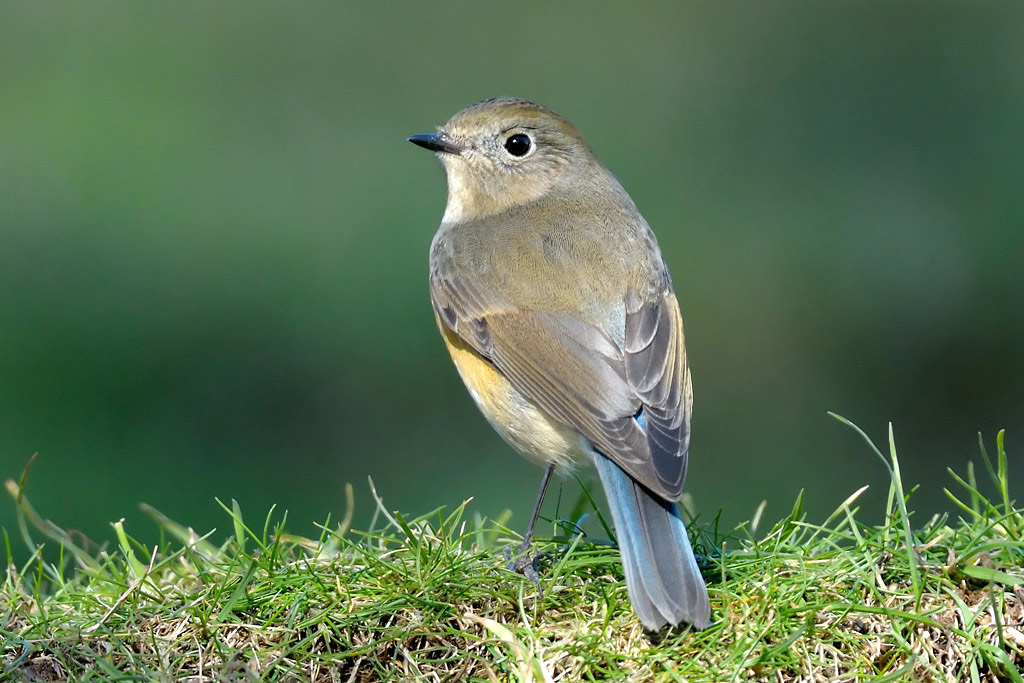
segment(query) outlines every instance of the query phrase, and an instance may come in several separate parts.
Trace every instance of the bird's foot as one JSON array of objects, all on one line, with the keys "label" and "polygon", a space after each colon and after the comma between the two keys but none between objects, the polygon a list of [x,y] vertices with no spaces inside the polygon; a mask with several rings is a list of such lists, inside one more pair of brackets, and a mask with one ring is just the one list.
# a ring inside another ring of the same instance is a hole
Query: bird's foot
[{"label": "bird's foot", "polygon": [[514,558],[510,549],[506,547],[503,552],[505,558],[507,562],[507,567],[511,570],[522,575],[534,584],[539,584],[540,580],[538,569],[538,565],[541,559],[546,558],[548,554],[541,552],[531,552],[528,547],[520,548],[519,554]]}]

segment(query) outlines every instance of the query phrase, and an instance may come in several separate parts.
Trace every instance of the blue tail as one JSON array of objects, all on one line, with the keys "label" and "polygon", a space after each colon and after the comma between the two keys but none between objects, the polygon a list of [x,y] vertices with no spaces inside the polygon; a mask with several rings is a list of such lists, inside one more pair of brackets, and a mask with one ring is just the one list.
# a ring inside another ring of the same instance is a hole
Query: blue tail
[{"label": "blue tail", "polygon": [[597,467],[611,511],[621,553],[630,601],[642,624],[651,631],[657,631],[666,624],[674,626],[685,620],[698,629],[706,628],[710,621],[710,608],[706,586],[697,564],[676,503],[655,497],[608,458],[595,452],[591,455]]}]

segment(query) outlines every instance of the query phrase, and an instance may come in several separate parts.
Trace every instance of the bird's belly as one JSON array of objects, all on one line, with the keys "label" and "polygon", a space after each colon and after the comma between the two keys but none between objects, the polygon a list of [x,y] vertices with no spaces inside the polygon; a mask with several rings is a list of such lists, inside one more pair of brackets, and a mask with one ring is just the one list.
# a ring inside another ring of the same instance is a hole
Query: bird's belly
[{"label": "bird's belly", "polygon": [[499,434],[526,458],[542,466],[553,464],[560,470],[564,471],[585,460],[590,449],[587,440],[574,429],[552,418],[510,383],[504,376],[467,346],[450,330],[441,325],[446,344],[459,373],[478,407]]}]

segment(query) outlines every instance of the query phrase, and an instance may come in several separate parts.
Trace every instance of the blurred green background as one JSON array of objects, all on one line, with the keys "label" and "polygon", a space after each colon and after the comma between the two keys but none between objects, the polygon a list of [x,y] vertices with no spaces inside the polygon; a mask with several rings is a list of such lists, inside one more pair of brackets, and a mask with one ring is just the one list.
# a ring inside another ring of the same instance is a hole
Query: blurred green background
[{"label": "blurred green background", "polygon": [[[8,3],[0,11],[0,475],[15,478],[36,451],[27,493],[42,514],[101,540],[113,537],[107,523],[126,516],[130,534],[152,540],[156,528],[136,510],[140,500],[201,531],[231,526],[213,498],[236,499],[257,527],[272,503],[289,511],[289,530],[310,535],[329,512],[341,516],[345,482],[355,484],[358,527],[370,520],[369,475],[389,507],[415,514],[475,497],[474,510],[493,517],[510,508],[513,528],[523,528],[540,471],[515,455],[476,413],[436,333],[427,293],[427,249],[445,204],[443,172],[433,156],[405,142],[475,100],[507,93],[539,101],[572,120],[632,195],[658,235],[682,304],[696,396],[689,490],[705,520],[721,511],[727,526],[749,517],[764,498],[769,521],[787,512],[800,488],[818,520],[864,483],[869,517],[881,511],[887,481],[882,466],[857,437],[825,414],[831,409],[857,422],[881,443],[892,420],[907,482],[921,485],[911,506],[922,514],[947,509],[945,470],[978,458],[977,436],[1006,428],[1017,492],[1024,483],[1018,457],[1024,425],[1024,6],[1019,3],[732,3],[596,5],[592,3],[92,3]],[[14,531],[14,506],[0,503],[0,526]]]}]

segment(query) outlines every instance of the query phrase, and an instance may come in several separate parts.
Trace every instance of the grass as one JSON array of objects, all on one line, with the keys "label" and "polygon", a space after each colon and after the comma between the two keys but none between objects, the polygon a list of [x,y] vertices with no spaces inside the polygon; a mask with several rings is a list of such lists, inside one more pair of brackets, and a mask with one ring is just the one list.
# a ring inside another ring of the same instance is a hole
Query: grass
[{"label": "grass", "polygon": [[[388,511],[378,499],[378,517],[367,531],[352,530],[347,521],[325,524],[318,539],[291,536],[273,510],[254,528],[235,504],[223,506],[234,533],[220,546],[148,509],[169,540],[158,547],[143,547],[115,523],[113,550],[90,554],[53,523],[38,517],[25,496],[25,481],[6,483],[19,511],[18,535],[34,550],[31,560],[16,567],[9,559],[0,594],[0,680],[155,681],[374,681],[378,680],[501,681],[619,680],[640,681],[1024,681],[1024,513],[1010,497],[1002,432],[993,461],[982,447],[982,465],[996,492],[985,496],[972,467],[962,476],[950,472],[957,490],[947,492],[960,513],[955,520],[941,515],[914,529],[891,432],[887,457],[864,437],[893,474],[885,524],[867,526],[857,520],[857,491],[822,523],[808,522],[799,497],[789,515],[761,534],[759,516],[726,534],[697,525],[691,529],[709,586],[715,623],[703,632],[671,630],[652,636],[644,632],[631,613],[615,547],[568,531],[576,526],[556,521],[554,535],[540,541],[549,558],[537,587],[506,568],[502,551],[515,537],[499,523],[473,516],[469,505],[412,518]],[[62,549],[59,561],[45,561],[33,534],[45,536]],[[4,533],[9,558],[13,533]]]}]

